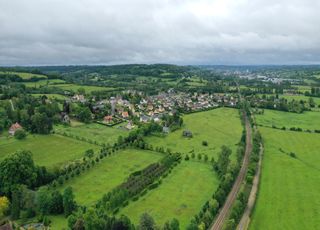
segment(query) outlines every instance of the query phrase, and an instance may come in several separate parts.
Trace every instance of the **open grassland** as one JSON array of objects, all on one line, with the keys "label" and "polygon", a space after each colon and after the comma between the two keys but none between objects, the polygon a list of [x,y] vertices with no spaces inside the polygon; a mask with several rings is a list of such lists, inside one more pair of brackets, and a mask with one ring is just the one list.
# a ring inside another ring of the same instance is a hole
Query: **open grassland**
[{"label": "open grassland", "polygon": [[128,136],[128,131],[121,128],[113,127],[109,127],[99,124],[94,123],[90,124],[85,124],[81,123],[83,124],[71,127],[67,126],[59,125],[55,127],[55,130],[59,132],[64,132],[68,134],[72,134],[73,136],[77,136],[92,140],[102,144],[103,143],[107,144],[107,143],[111,144],[115,143],[121,134],[124,138],[127,134]]},{"label": "open grassland", "polygon": [[[256,206],[252,217],[251,230],[258,230],[262,229],[266,230],[283,229],[298,230],[303,229],[314,230],[319,229],[320,223],[320,155],[319,151],[320,147],[319,134],[303,133],[277,130],[269,128],[260,128],[265,144],[265,151],[263,161],[261,183]],[[294,152],[298,158],[290,157],[287,153]]]},{"label": "open grassland", "polygon": [[25,140],[17,140],[11,137],[0,137],[0,161],[8,155],[18,150],[29,150],[32,152],[35,163],[42,166],[47,166],[50,168],[57,166],[58,167],[69,161],[81,158],[86,150],[90,149],[99,150],[98,146],[87,143],[70,138],[57,135],[33,135],[29,134]]},{"label": "open grassland", "polygon": [[293,85],[294,89],[295,88],[299,91],[303,93],[308,92],[306,91],[310,92],[311,90],[311,86],[299,85]]},{"label": "open grassland", "polygon": [[115,187],[123,182],[129,175],[135,171],[140,170],[145,167],[154,162],[156,162],[164,156],[164,155],[156,152],[139,150],[137,149],[125,149],[127,150],[122,150],[109,157],[104,158],[101,162],[79,176],[69,180],[67,183],[65,183],[61,189],[62,190],[68,186],[72,187],[74,192],[76,201],[82,205],[92,205],[105,194]]},{"label": "open grassland", "polygon": [[27,80],[33,78],[47,78],[47,76],[39,74],[36,74],[24,72],[12,72],[0,71],[0,76],[1,78],[1,74],[8,74],[17,75],[21,77],[23,79]]},{"label": "open grassland", "polygon": [[174,168],[167,178],[164,178],[162,182],[157,189],[152,190],[135,202],[130,203],[129,205],[120,211],[120,214],[126,215],[136,224],[138,224],[141,213],[147,213],[151,215],[159,226],[163,226],[166,221],[176,217],[179,221],[181,230],[186,228],[193,216],[197,214],[206,201],[210,199],[218,184],[218,180],[210,165],[199,162],[189,161],[184,161]]},{"label": "open grassland", "polygon": [[47,80],[40,80],[36,82],[23,82],[23,84],[27,87],[32,88],[30,87],[37,88],[38,88],[42,86],[48,86],[57,84],[61,84],[65,83],[65,81],[60,79],[49,79]]},{"label": "open grassland", "polygon": [[115,88],[109,87],[90,86],[85,85],[69,84],[56,84],[51,86],[57,87],[63,90],[71,91],[76,92],[79,90],[77,89],[83,88],[85,91],[85,93],[90,93],[94,91],[110,91],[115,90]]},{"label": "open grassland", "polygon": [[65,100],[67,97],[63,95],[57,94],[31,94],[32,96],[37,97],[42,97],[44,95],[49,99]]},{"label": "open grassland", "polygon": [[320,98],[315,97],[309,97],[302,95],[279,95],[280,98],[284,98],[290,101],[294,99],[294,100],[301,101],[301,100],[306,101],[308,102],[310,98],[312,98],[317,105],[320,105]]},{"label": "open grassland", "polygon": [[[170,133],[164,137],[151,136],[146,138],[146,141],[154,146],[161,146],[165,148],[169,148],[173,151],[185,153],[190,153],[193,149],[196,154],[200,153],[202,154],[206,154],[210,157],[216,157],[218,152],[220,152],[220,147],[223,145],[230,147],[235,154],[237,144],[240,140],[241,134],[243,129],[241,123],[238,110],[229,108],[220,108],[203,112],[199,112],[183,116],[184,123],[182,128]],[[190,130],[194,134],[192,138],[183,137],[182,134],[183,130]],[[201,141],[207,141],[209,146],[203,146]]]},{"label": "open grassland", "polygon": [[[259,125],[268,126],[270,127],[275,126],[279,128],[285,127],[288,129],[292,127],[299,127],[305,130],[307,129],[311,130],[320,129],[320,112],[308,111],[301,114],[271,110],[264,110],[264,114],[260,115],[256,114],[256,120],[258,124]],[[320,134],[319,137],[320,139]]]}]

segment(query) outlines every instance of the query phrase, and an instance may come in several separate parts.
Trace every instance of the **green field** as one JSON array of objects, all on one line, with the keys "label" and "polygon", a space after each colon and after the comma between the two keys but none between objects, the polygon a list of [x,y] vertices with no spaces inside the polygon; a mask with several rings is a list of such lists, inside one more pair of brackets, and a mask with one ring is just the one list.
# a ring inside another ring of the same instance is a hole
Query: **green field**
[{"label": "green field", "polygon": [[314,130],[315,129],[320,129],[320,113],[318,112],[308,111],[301,114],[271,110],[264,110],[264,114],[262,115],[257,114],[256,116],[256,120],[258,125],[268,126],[270,127],[274,125],[275,126],[279,128],[281,128],[284,126],[288,129],[292,127],[299,127],[305,130],[306,129]]},{"label": "green field", "polygon": [[310,93],[311,89],[311,86],[297,85],[293,85],[294,89],[295,88],[299,91],[304,93],[305,92],[309,91]]},{"label": "green field", "polygon": [[86,150],[90,149],[99,150],[98,146],[87,143],[70,138],[57,135],[33,135],[29,134],[25,140],[17,140],[12,137],[0,137],[0,161],[8,155],[18,150],[30,150],[37,165],[46,166],[50,168],[56,166],[60,166],[69,161],[81,158]]},{"label": "green field", "polygon": [[105,158],[98,164],[81,175],[68,181],[68,182],[64,184],[61,190],[68,186],[72,187],[74,191],[76,201],[82,205],[91,205],[99,199],[105,194],[112,189],[123,182],[132,172],[139,170],[145,167],[154,162],[156,162],[165,155],[155,152],[132,149],[126,149],[118,152],[110,157]]},{"label": "green field", "polygon": [[94,123],[90,124],[82,124],[83,125],[79,125],[71,127],[61,125],[55,126],[55,130],[61,132],[63,132],[77,136],[86,138],[92,140],[96,141],[99,143],[111,144],[115,143],[120,135],[124,137],[128,135],[128,131],[125,130],[120,128],[114,127],[109,127],[99,124]]},{"label": "green field", "polygon": [[115,90],[115,88],[109,87],[90,86],[85,85],[67,84],[54,84],[56,85],[52,85],[52,86],[60,88],[60,89],[70,91],[77,92],[79,88],[81,88],[85,89],[85,93],[91,93],[93,91],[110,91]]},{"label": "green field", "polygon": [[28,73],[24,72],[8,72],[0,71],[0,76],[1,78],[1,74],[11,74],[20,76],[21,78],[27,80],[33,78],[33,77],[38,78],[47,78],[47,76],[39,74]]},{"label": "green field", "polygon": [[[320,146],[320,134],[314,134],[294,132],[277,130],[269,128],[260,128],[265,144],[265,150],[262,168],[262,174],[257,202],[252,218],[252,222],[250,226],[250,230],[258,230],[262,229],[266,230],[283,229],[298,230],[303,229],[314,230],[319,229],[320,223],[320,156],[319,152]],[[294,152],[297,156],[297,158],[290,157],[287,153]]]},{"label": "green field", "polygon": [[294,99],[295,100],[299,101],[302,100],[308,102],[309,100],[309,98],[312,98],[317,105],[320,105],[320,98],[315,97],[309,97],[302,95],[279,95],[280,98],[285,98],[290,101]]},{"label": "green field", "polygon": [[27,87],[31,87],[38,88],[42,86],[47,86],[48,84],[48,86],[57,84],[61,84],[65,83],[65,81],[60,79],[49,79],[47,80],[40,80],[36,82],[23,82],[23,84]]},{"label": "green field", "polygon": [[138,201],[130,203],[130,204],[119,212],[122,214],[127,215],[136,225],[139,221],[140,215],[145,212],[151,215],[159,226],[163,226],[166,221],[176,217],[179,221],[181,229],[185,229],[194,215],[195,215],[199,212],[206,201],[210,199],[218,184],[218,179],[214,173],[211,166],[200,162],[188,161],[184,161],[173,169],[167,178],[164,178],[162,182],[157,189],[149,191],[145,196],[141,197]]},{"label": "green field", "polygon": [[44,95],[49,99],[65,100],[67,97],[63,95],[57,94],[31,94],[32,96],[37,97],[42,97]]},{"label": "green field", "polygon": [[[146,141],[156,146],[161,146],[165,148],[169,148],[174,151],[185,153],[189,153],[192,149],[196,154],[201,153],[206,154],[210,157],[212,156],[216,157],[222,145],[228,145],[235,153],[237,146],[237,144],[240,140],[241,134],[243,129],[241,123],[238,110],[229,108],[220,108],[218,109],[190,114],[183,116],[184,124],[182,128],[171,133],[164,137],[151,136],[146,138]],[[187,138],[182,136],[183,130],[190,130],[193,134],[193,138]],[[203,146],[201,141],[207,141],[209,146]]]}]

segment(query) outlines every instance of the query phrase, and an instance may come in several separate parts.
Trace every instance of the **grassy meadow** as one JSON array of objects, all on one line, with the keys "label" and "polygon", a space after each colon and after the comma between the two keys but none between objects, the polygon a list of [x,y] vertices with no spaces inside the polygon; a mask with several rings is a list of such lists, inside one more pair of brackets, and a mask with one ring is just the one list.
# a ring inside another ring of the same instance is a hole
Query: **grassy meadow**
[{"label": "grassy meadow", "polygon": [[63,95],[60,94],[31,94],[32,96],[37,97],[42,97],[44,95],[49,99],[52,99],[63,100],[67,99],[67,97]]},{"label": "grassy meadow", "polygon": [[40,74],[36,74],[24,72],[14,72],[0,71],[0,76],[1,78],[1,74],[8,74],[17,75],[23,79],[27,80],[33,78],[47,78],[47,76]]},{"label": "grassy meadow", "polygon": [[[164,137],[153,136],[145,138],[147,142],[152,144],[155,146],[161,146],[165,148],[169,148],[174,151],[185,153],[190,153],[193,149],[196,155],[197,153],[207,154],[211,158],[212,156],[216,157],[222,145],[227,145],[235,152],[243,130],[239,115],[238,110],[229,108],[220,108],[203,112],[199,112],[186,115],[183,116],[184,123],[182,128],[170,133]],[[189,130],[193,133],[193,138],[187,138],[182,136],[183,130]],[[203,146],[201,141],[207,141],[209,146]]]},{"label": "grassy meadow", "polygon": [[136,225],[139,221],[140,215],[146,212],[152,216],[157,224],[161,227],[168,220],[176,217],[179,221],[181,229],[185,229],[194,215],[198,213],[205,202],[210,199],[218,184],[218,179],[210,165],[199,162],[191,161],[182,161],[182,163],[175,167],[169,175],[165,178],[162,181],[158,188],[150,191],[137,201],[129,203],[129,205],[121,210],[120,209],[120,214],[127,215]]},{"label": "grassy meadow", "polygon": [[114,127],[109,127],[99,124],[94,123],[88,124],[81,123],[80,125],[68,127],[70,126],[66,126],[60,125],[55,126],[55,130],[61,132],[63,132],[88,139],[96,141],[99,143],[111,144],[115,143],[120,135],[125,136],[129,133],[125,130],[120,128]]},{"label": "grassy meadow", "polygon": [[68,186],[72,187],[75,195],[75,199],[79,204],[84,205],[92,205],[105,194],[115,187],[120,184],[133,172],[141,169],[145,167],[154,162],[156,162],[161,159],[164,155],[156,152],[139,150],[135,149],[125,149],[127,150],[122,150],[111,156],[105,158],[91,169],[81,174],[81,175],[71,179],[60,188],[62,190]]},{"label": "grassy meadow", "polygon": [[[320,156],[319,152],[320,146],[320,134],[315,134],[277,130],[269,128],[260,128],[265,144],[265,150],[262,167],[262,174],[256,206],[252,218],[250,230],[258,230],[262,229],[266,230],[283,229],[297,230],[304,229],[319,229],[320,223]],[[294,152],[298,158],[293,158],[288,155],[290,152]]]},{"label": "grassy meadow", "polygon": [[65,81],[60,79],[49,79],[47,80],[40,80],[36,82],[23,82],[23,84],[27,87],[32,88],[30,87],[37,88],[38,88],[42,86],[48,86],[57,84],[61,84],[65,83]]},{"label": "grassy meadow", "polygon": [[70,138],[57,135],[35,135],[29,134],[25,140],[17,140],[12,137],[4,137],[4,136],[0,138],[0,160],[2,160],[8,155],[18,150],[28,150],[32,152],[35,163],[42,166],[46,166],[50,168],[57,166],[58,167],[69,161],[81,158],[86,150],[91,149],[97,150],[100,148],[98,146],[87,143]]},{"label": "grassy meadow", "polygon": [[285,112],[273,110],[268,110],[266,109],[262,115],[257,114],[256,116],[256,120],[258,125],[268,126],[270,127],[273,125],[279,128],[285,127],[288,129],[292,127],[299,127],[305,130],[307,129],[312,130],[316,129],[320,129],[320,114],[319,112],[309,111],[299,114],[295,113]]},{"label": "grassy meadow", "polygon": [[92,92],[95,91],[111,91],[115,89],[116,88],[108,87],[90,86],[85,85],[69,84],[56,84],[51,86],[57,87],[63,90],[71,91],[76,92],[79,90],[77,89],[83,88],[87,94]]}]

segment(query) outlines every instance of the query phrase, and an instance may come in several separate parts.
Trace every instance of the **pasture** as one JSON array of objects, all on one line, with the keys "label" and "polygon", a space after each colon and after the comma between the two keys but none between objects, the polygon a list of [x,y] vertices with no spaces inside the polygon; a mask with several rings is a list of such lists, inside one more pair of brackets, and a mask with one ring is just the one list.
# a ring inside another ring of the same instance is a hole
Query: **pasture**
[{"label": "pasture", "polygon": [[266,109],[262,115],[258,114],[256,116],[256,120],[258,125],[268,126],[270,127],[275,126],[279,128],[285,127],[288,129],[292,127],[299,127],[305,130],[307,129],[312,130],[316,129],[320,129],[320,112],[308,111],[301,114],[272,110],[268,110]]},{"label": "pasture", "polygon": [[115,90],[115,88],[109,87],[90,86],[86,85],[68,84],[67,84],[54,84],[56,85],[51,85],[51,87],[57,87],[63,90],[69,91],[76,92],[81,88],[83,88],[84,89],[86,94],[89,94],[94,91],[110,91]]},{"label": "pasture", "polygon": [[280,98],[284,98],[290,101],[293,100],[302,101],[300,100],[308,102],[310,98],[312,98],[317,105],[320,105],[320,98],[315,97],[309,97],[302,95],[288,95],[284,94],[286,95],[279,95]]},{"label": "pasture", "polygon": [[61,187],[61,191],[68,186],[72,187],[75,195],[75,199],[79,204],[84,205],[92,205],[105,194],[112,189],[123,182],[130,174],[145,167],[154,162],[156,162],[161,159],[164,155],[156,152],[139,150],[137,149],[128,149],[124,150],[121,150],[113,155],[105,158],[99,163],[92,168],[85,172],[79,176],[71,179]]},{"label": "pasture", "polygon": [[210,165],[199,162],[191,161],[183,161],[177,166],[176,166],[168,176],[162,180],[162,182],[157,189],[151,190],[137,201],[129,203],[129,205],[121,210],[120,213],[128,216],[135,224],[139,223],[140,215],[146,212],[152,216],[157,224],[157,225],[162,226],[168,220],[175,218],[179,219],[180,229],[186,229],[186,228],[193,216],[197,214],[206,201],[210,199],[218,184],[218,179]]},{"label": "pasture", "polygon": [[121,134],[124,138],[128,133],[129,132],[121,128],[113,127],[109,127],[99,124],[94,123],[88,124],[87,124],[82,123],[75,126],[65,126],[61,125],[55,126],[55,131],[70,134],[74,136],[84,137],[84,138],[99,142],[100,143],[111,144],[115,143]]},{"label": "pasture", "polygon": [[[262,174],[256,206],[252,218],[250,230],[257,230],[263,228],[264,230],[285,229],[295,230],[302,229],[319,229],[320,223],[320,165],[320,159],[319,148],[320,150],[319,134],[302,133],[298,132],[284,131],[259,127],[265,143],[265,151],[262,166]],[[289,152],[295,152],[296,158],[289,156]]]},{"label": "pasture", "polygon": [[[239,115],[238,110],[229,108],[219,108],[213,110],[188,114],[183,116],[184,123],[182,128],[170,133],[163,137],[155,136],[145,137],[146,141],[154,146],[161,146],[165,148],[169,148],[173,151],[184,153],[189,153],[193,151],[196,153],[206,154],[210,157],[216,157],[219,152],[222,145],[226,145],[232,149],[233,153],[235,153],[237,146],[237,144],[240,140],[243,128],[242,127]],[[181,133],[185,130],[188,130],[192,132],[193,136],[192,138],[183,137]],[[208,146],[203,146],[202,141],[208,141]]]},{"label": "pasture", "polygon": [[63,100],[67,99],[67,97],[63,95],[60,94],[31,94],[32,96],[37,97],[42,97],[44,95],[49,99],[52,99]]},{"label": "pasture", "polygon": [[0,161],[8,155],[18,150],[28,150],[32,152],[35,163],[42,166],[46,166],[50,168],[58,167],[69,161],[81,158],[86,150],[91,149],[97,150],[100,148],[98,146],[87,143],[70,138],[57,135],[35,135],[29,134],[25,140],[17,140],[12,137],[0,137]]},{"label": "pasture", "polygon": [[44,86],[51,86],[57,84],[61,84],[65,83],[65,81],[60,79],[49,79],[47,80],[41,80],[34,82],[23,82],[23,83],[26,87],[33,88],[38,88]]},{"label": "pasture", "polygon": [[0,71],[0,76],[1,78],[1,74],[8,74],[17,75],[23,79],[27,80],[33,78],[46,79],[47,77],[47,76],[40,74],[36,74],[24,72],[14,72]]}]

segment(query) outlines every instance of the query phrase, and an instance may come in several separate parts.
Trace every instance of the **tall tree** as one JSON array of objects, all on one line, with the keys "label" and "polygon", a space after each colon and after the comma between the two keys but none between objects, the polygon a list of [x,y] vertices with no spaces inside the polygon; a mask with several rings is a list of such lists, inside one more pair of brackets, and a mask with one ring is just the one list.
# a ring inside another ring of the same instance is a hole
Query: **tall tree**
[{"label": "tall tree", "polygon": [[64,190],[63,197],[63,207],[65,216],[69,216],[73,211],[76,207],[76,204],[74,200],[74,196],[72,188],[69,186]]},{"label": "tall tree", "polygon": [[33,161],[32,156],[30,151],[18,151],[4,159],[0,164],[0,192],[10,196],[11,190],[17,186],[15,185],[23,184],[29,186],[27,187],[32,187],[35,183],[37,178],[36,169]]}]

